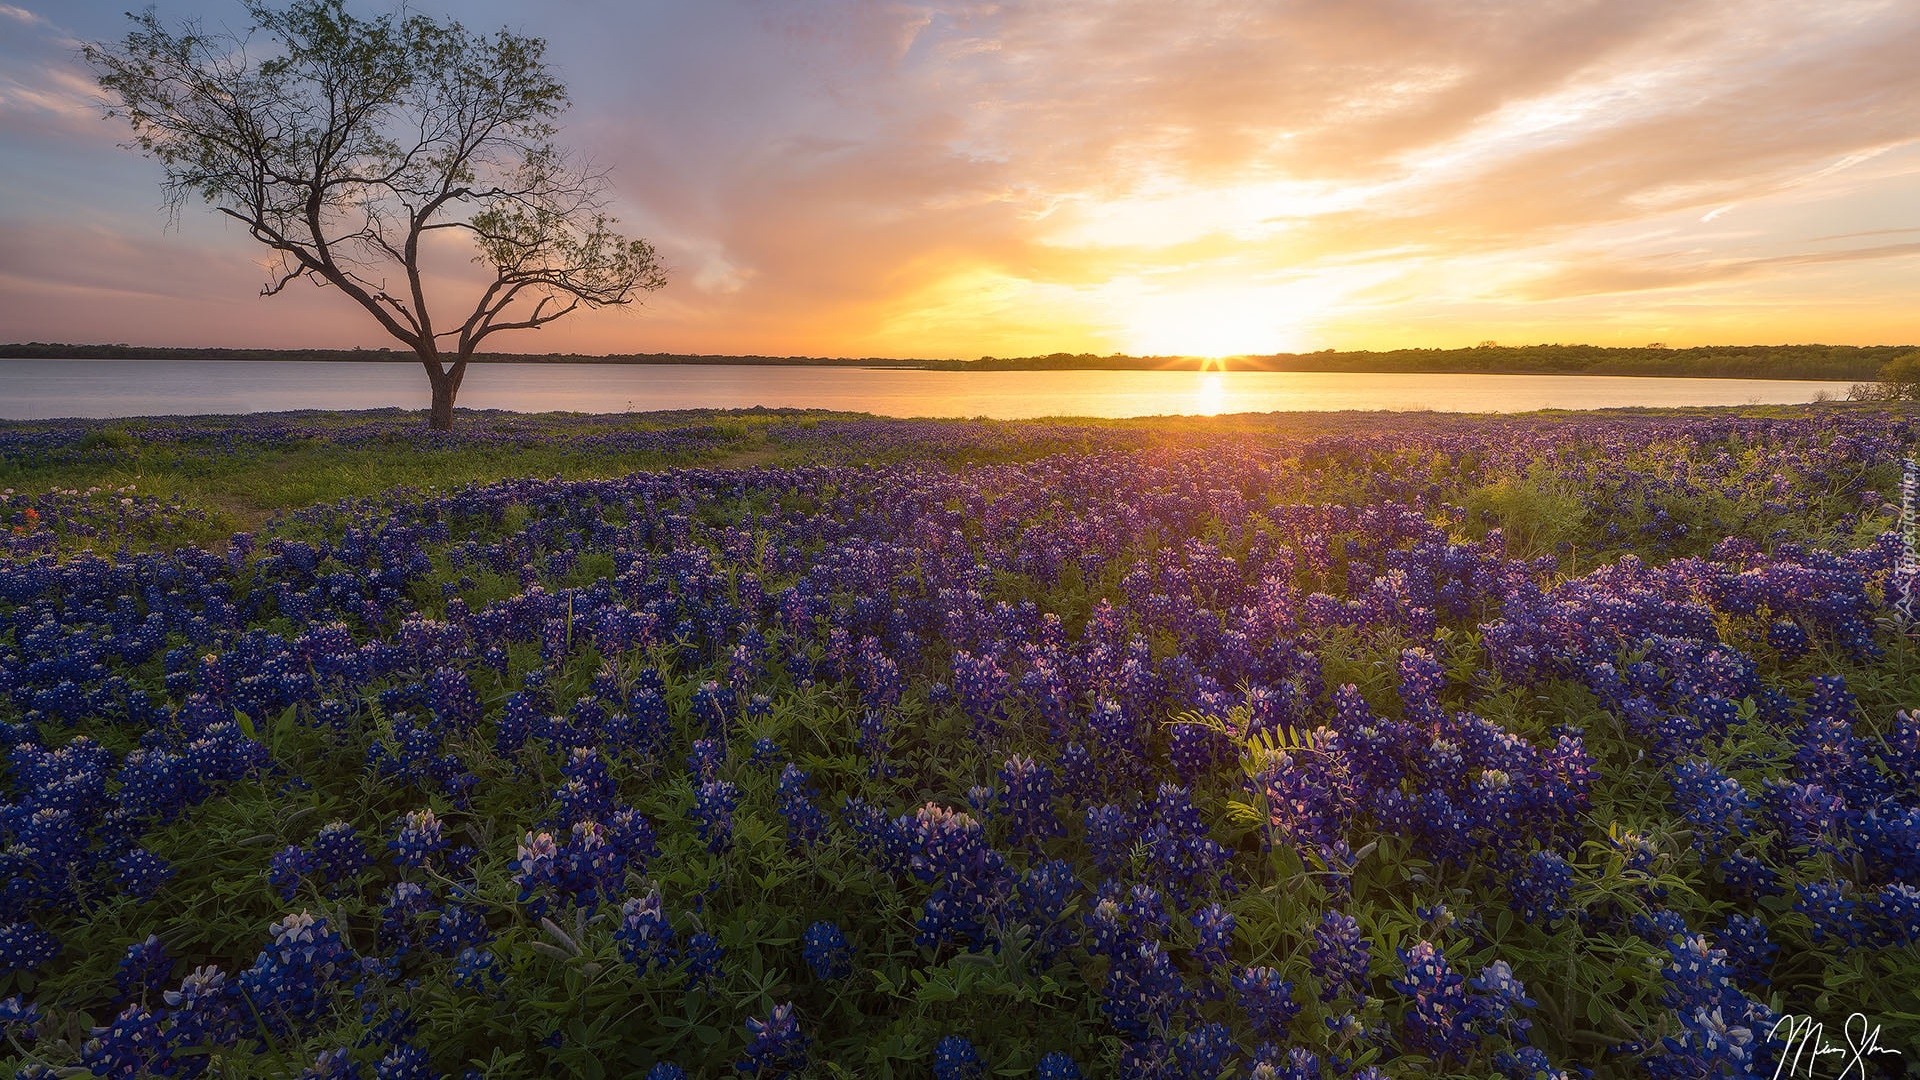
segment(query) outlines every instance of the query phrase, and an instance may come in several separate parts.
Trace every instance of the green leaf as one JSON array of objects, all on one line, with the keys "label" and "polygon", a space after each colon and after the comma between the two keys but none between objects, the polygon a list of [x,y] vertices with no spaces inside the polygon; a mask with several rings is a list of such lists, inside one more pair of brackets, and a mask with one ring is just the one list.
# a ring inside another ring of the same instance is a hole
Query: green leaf
[{"label": "green leaf", "polygon": [[961,996],[958,988],[944,981],[929,981],[917,989],[915,996],[916,1000],[922,1003],[930,1003],[956,1000]]},{"label": "green leaf", "polygon": [[1259,809],[1247,803],[1229,799],[1225,805],[1225,816],[1231,824],[1243,827],[1258,827],[1266,824],[1266,817]]}]

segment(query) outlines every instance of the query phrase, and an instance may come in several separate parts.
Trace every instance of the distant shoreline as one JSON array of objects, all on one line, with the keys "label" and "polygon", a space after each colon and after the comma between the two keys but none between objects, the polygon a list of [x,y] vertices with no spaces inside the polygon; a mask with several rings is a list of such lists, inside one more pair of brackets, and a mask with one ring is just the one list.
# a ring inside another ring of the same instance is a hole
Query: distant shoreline
[{"label": "distant shoreline", "polygon": [[[1193,370],[1221,367],[1229,371],[1578,375],[1849,381],[1872,381],[1885,361],[1915,349],[1912,345],[1866,346],[1807,345],[1667,347],[1611,347],[1576,345],[1504,346],[1489,344],[1470,348],[1294,353],[1228,357],[1224,361],[1185,357],[1067,354],[1010,358],[953,359],[782,357],[655,353],[610,355],[489,353],[474,356],[475,363],[758,366],[965,371],[1096,371]],[[0,345],[0,359],[293,361],[417,363],[412,353],[389,350],[202,349],[121,345],[83,345],[33,342]]]}]

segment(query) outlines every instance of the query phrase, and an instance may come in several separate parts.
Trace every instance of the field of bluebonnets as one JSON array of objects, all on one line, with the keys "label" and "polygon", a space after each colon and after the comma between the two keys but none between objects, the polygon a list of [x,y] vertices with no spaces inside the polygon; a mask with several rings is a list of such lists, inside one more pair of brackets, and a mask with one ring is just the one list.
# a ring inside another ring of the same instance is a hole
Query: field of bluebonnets
[{"label": "field of bluebonnets", "polygon": [[1858,1075],[1899,1074],[1920,1051],[1920,718],[1920,652],[1895,621],[1899,463],[1920,432],[1905,414],[1826,408],[1479,418],[1360,413],[1131,422],[917,422],[770,412],[580,418],[466,414],[449,436],[404,413],[0,424],[0,718],[9,747],[0,815],[0,1025],[17,1075],[415,1077],[442,1075],[1324,1077],[1772,1075],[1786,1013],[1822,1019],[1831,1043],[1856,1011],[1881,1030]]}]

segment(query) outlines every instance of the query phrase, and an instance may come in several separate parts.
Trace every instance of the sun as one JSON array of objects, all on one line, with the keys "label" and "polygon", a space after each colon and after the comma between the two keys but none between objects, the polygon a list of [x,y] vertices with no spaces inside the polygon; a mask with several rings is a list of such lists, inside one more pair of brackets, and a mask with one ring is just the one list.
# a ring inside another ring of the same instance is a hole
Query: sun
[{"label": "sun", "polygon": [[1219,287],[1202,290],[1136,295],[1127,299],[1127,310],[1119,312],[1125,349],[1135,355],[1220,357],[1298,351],[1302,341],[1301,315],[1283,291],[1253,287]]}]

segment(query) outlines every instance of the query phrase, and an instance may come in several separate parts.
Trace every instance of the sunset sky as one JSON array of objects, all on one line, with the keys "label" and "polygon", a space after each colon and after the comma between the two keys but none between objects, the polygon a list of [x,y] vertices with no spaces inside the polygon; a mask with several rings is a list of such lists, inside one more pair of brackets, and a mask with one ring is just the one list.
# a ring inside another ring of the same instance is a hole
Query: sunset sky
[{"label": "sunset sky", "polygon": [[[489,341],[505,350],[972,357],[1069,351],[1200,354],[1535,343],[1920,343],[1920,4],[1912,0],[1518,0],[1300,0],[1275,3],[1135,0],[931,4],[800,0],[413,2],[413,9],[549,38],[549,62],[573,92],[561,139],[611,170],[623,222],[659,247],[673,280],[644,303]],[[342,295],[304,287],[262,300],[261,248],[197,206],[167,227],[156,164],[120,147],[126,128],[103,118],[77,43],[121,37],[130,0],[0,3],[0,339],[189,346],[393,345]],[[229,0],[159,0],[160,15],[244,28],[245,12]]]}]

